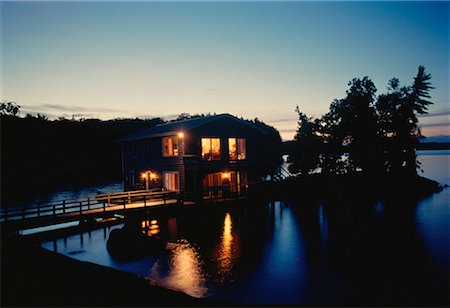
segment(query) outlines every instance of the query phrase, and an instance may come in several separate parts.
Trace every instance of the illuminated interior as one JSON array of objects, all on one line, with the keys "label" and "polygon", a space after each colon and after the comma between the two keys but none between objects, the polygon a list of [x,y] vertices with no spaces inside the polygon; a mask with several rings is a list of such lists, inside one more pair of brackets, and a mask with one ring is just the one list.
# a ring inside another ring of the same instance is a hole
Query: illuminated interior
[{"label": "illuminated interior", "polygon": [[178,139],[173,136],[169,137],[165,137],[162,139],[163,145],[163,156],[178,156],[179,153],[178,148]]},{"label": "illuminated interior", "polygon": [[164,188],[165,190],[174,191],[179,191],[179,176],[178,172],[163,172],[163,182]]},{"label": "illuminated interior", "polygon": [[202,159],[205,160],[220,160],[220,138],[203,138],[201,139],[202,151]]},{"label": "illuminated interior", "polygon": [[246,140],[243,138],[229,138],[228,140],[229,154],[229,159],[232,160],[242,160],[246,159]]},{"label": "illuminated interior", "polygon": [[225,171],[221,172],[218,172],[206,174],[203,177],[203,181],[202,183],[204,191],[204,196],[211,197],[220,197],[225,191],[233,193],[240,193],[246,190],[248,185],[247,180],[247,172],[243,171]]}]

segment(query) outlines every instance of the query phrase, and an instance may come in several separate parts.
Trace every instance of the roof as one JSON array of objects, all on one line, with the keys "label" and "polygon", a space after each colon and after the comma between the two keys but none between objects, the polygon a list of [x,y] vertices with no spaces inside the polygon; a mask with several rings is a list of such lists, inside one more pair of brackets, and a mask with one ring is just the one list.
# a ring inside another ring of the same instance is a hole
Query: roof
[{"label": "roof", "polygon": [[131,134],[117,140],[117,142],[125,142],[130,141],[150,138],[154,137],[171,135],[175,132],[184,131],[188,131],[190,130],[223,118],[229,118],[242,123],[249,126],[254,129],[256,129],[263,133],[267,133],[267,131],[260,127],[255,125],[248,121],[243,120],[226,113],[224,114],[214,115],[201,117],[191,118],[183,120],[165,123],[150,127],[141,131]]}]

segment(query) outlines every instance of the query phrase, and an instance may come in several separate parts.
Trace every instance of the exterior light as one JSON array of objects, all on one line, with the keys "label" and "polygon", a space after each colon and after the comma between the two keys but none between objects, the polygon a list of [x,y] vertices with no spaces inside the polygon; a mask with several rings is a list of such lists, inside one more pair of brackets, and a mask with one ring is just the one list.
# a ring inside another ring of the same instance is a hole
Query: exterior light
[{"label": "exterior light", "polygon": [[184,139],[184,133],[183,132],[179,132],[178,134],[178,138],[182,139],[183,137]]},{"label": "exterior light", "polygon": [[155,179],[156,178],[156,174],[154,173],[150,173],[150,177],[151,179]]},{"label": "exterior light", "polygon": [[222,178],[227,179],[229,178],[230,174],[229,172],[222,172]]},{"label": "exterior light", "polygon": [[142,179],[146,179],[147,177],[146,171],[145,173],[144,171],[141,175]]}]

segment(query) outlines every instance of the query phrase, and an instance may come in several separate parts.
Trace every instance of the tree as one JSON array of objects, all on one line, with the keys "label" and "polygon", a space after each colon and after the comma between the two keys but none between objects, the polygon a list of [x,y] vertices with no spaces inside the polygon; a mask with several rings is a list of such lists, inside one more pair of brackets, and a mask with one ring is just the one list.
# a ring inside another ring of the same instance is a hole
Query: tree
[{"label": "tree", "polygon": [[381,163],[381,156],[377,147],[379,143],[377,116],[374,107],[376,88],[372,81],[367,76],[361,79],[356,77],[348,83],[350,87],[346,92],[347,96],[339,100],[334,100],[330,107],[330,112],[324,116],[325,123],[324,127],[329,130],[334,139],[333,147],[336,151],[339,142],[348,156],[348,160],[346,163],[347,171],[354,171],[360,169],[367,173],[378,173]]},{"label": "tree", "polygon": [[419,141],[423,137],[419,128],[417,114],[424,114],[428,112],[428,106],[433,103],[427,100],[430,96],[428,91],[435,88],[431,86],[431,75],[425,72],[425,66],[419,66],[417,74],[411,87],[405,87],[401,89],[398,101],[398,107],[396,111],[393,115],[394,128],[393,137],[397,146],[398,163],[401,166],[397,166],[400,172],[407,175],[417,175],[417,169],[419,165],[416,154],[415,149]]},{"label": "tree", "polygon": [[294,143],[292,151],[288,157],[288,163],[290,163],[288,168],[290,173],[296,174],[307,175],[319,167],[320,161],[321,144],[322,144],[321,138],[319,132],[319,121],[314,121],[299,110],[297,105],[296,110],[299,116],[298,128],[294,139]]},{"label": "tree", "polygon": [[4,101],[0,104],[0,114],[3,115],[7,115],[16,116],[19,114],[21,106],[14,102],[10,102]]}]

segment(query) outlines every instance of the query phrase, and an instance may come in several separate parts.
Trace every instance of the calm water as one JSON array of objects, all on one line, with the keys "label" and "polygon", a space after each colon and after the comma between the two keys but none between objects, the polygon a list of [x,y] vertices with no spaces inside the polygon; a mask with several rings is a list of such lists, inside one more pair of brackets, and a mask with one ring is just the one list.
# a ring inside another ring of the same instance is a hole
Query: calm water
[{"label": "calm water", "polygon": [[[337,205],[279,201],[268,204],[251,204],[237,208],[190,208],[177,217],[160,215],[146,218],[148,225],[153,225],[168,242],[166,248],[141,259],[127,262],[120,262],[111,257],[105,248],[110,231],[120,225],[42,244],[42,246],[79,260],[92,262],[148,277],[165,287],[181,291],[196,297],[210,297],[237,303],[272,304],[410,304],[432,303],[448,304],[449,246],[449,211],[450,187],[441,192],[418,202],[399,200],[385,200],[371,203],[355,200],[351,204]],[[450,151],[425,151],[418,153],[425,176],[450,186]]]}]

